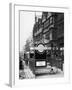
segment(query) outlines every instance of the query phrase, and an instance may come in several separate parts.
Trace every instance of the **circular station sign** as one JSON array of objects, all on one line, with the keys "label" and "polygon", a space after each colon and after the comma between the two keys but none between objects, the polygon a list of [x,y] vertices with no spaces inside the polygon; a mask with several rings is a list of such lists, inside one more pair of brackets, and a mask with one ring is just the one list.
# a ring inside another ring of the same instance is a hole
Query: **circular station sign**
[{"label": "circular station sign", "polygon": [[43,52],[45,49],[45,48],[41,43],[40,46],[39,44],[37,48],[39,52]]}]

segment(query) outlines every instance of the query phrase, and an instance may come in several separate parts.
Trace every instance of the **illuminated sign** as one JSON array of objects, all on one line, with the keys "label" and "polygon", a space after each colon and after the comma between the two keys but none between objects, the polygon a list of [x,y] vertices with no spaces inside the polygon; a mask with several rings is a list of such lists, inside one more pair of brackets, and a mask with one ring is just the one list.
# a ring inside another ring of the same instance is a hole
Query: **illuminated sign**
[{"label": "illuminated sign", "polygon": [[44,46],[42,44],[38,46],[38,50],[39,52],[43,52],[44,50]]},{"label": "illuminated sign", "polygon": [[45,66],[46,64],[46,62],[44,61],[38,61],[37,63],[36,61],[36,66]]},{"label": "illuminated sign", "polygon": [[42,52],[48,48],[46,47],[41,44],[39,44],[38,47],[36,47],[34,48],[40,52]]}]

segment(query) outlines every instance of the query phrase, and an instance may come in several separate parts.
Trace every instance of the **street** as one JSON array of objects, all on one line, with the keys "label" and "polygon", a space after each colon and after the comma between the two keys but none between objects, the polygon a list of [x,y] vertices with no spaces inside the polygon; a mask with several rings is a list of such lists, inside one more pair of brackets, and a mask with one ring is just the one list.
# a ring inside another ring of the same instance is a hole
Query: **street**
[{"label": "street", "polygon": [[[40,70],[38,71],[41,72],[35,75],[33,73],[29,67],[29,66],[25,64],[25,62],[23,62],[24,64],[24,70],[20,70],[19,73],[19,78],[22,79],[32,79],[37,78],[35,79],[42,78],[51,78],[55,77],[53,78],[58,77],[63,77],[64,74],[62,70],[61,72],[61,70],[57,68],[57,71],[55,66],[54,68],[53,66],[53,70],[52,72],[50,68],[52,67],[48,65],[47,68],[48,69],[39,69],[36,71]],[[44,72],[45,72],[45,73],[41,73]],[[46,73],[46,72],[47,72],[48,73]]]}]

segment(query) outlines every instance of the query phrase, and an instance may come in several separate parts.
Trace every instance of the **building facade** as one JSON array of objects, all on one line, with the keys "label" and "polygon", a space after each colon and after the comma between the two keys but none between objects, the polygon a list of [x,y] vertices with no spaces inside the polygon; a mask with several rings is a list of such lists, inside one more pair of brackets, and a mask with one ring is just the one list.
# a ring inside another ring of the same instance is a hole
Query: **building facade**
[{"label": "building facade", "polygon": [[42,12],[42,17],[37,20],[39,21],[35,21],[35,24],[33,30],[33,36],[34,46],[35,46],[40,43],[41,43],[47,47],[50,47],[51,48],[50,53],[48,49],[48,56],[47,54],[48,58],[48,60],[47,58],[48,62],[50,62],[53,66],[53,64],[59,68],[63,69],[64,55],[64,13],[60,13],[48,12]]},{"label": "building facade", "polygon": [[36,43],[42,43],[48,47],[57,47],[55,46],[60,47],[64,47],[64,14],[63,13],[59,13],[47,12],[42,12],[42,18],[39,18],[37,22],[36,20],[33,30],[33,37],[34,43],[38,44]]}]

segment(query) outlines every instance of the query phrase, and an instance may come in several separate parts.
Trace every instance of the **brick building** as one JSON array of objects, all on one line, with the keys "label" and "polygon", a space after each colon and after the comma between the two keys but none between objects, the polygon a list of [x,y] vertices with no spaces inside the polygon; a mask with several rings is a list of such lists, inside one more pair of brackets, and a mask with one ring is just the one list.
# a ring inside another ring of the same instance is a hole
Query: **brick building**
[{"label": "brick building", "polygon": [[56,27],[57,31],[56,30],[57,34],[57,46],[60,47],[64,47],[64,14],[62,13],[56,13],[56,25],[55,23]]},{"label": "brick building", "polygon": [[42,18],[39,18],[37,22],[36,20],[33,30],[33,39],[36,44],[38,43],[42,43],[48,47],[55,47],[53,46],[62,47],[64,46],[64,14],[63,13],[59,13],[47,12],[42,12]]},{"label": "brick building", "polygon": [[42,19],[40,18],[39,17],[37,22],[35,19],[35,22],[33,30],[33,37],[34,45],[38,45],[36,44],[41,43],[42,39],[42,29],[43,31]]},{"label": "brick building", "polygon": [[[51,47],[51,49],[50,54],[48,55],[48,62],[49,62],[53,65],[53,64],[59,68],[63,69],[64,55],[64,49],[63,51],[64,47],[64,13],[60,13],[50,12],[42,12],[42,14],[41,18],[40,18],[36,21],[35,19],[35,24],[33,30],[33,36],[34,46],[35,46],[40,43],[42,43],[47,47]],[[50,61],[49,61],[49,55],[51,56],[50,57]]]}]

